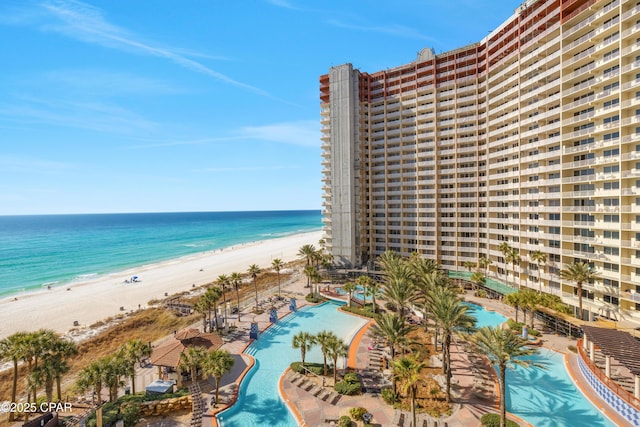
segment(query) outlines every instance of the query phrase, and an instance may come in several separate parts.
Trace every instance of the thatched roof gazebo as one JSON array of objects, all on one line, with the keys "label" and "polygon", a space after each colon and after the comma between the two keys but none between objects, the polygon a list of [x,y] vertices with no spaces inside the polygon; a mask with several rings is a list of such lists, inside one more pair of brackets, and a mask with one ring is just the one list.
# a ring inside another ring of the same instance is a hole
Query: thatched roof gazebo
[{"label": "thatched roof gazebo", "polygon": [[[185,329],[174,334],[172,338],[156,347],[153,351],[150,359],[152,365],[158,366],[158,376],[163,379],[162,368],[165,368],[165,373],[176,372],[181,359],[181,355],[190,347],[202,347],[211,352],[220,348],[224,344],[222,339],[217,333],[208,333],[202,332],[197,329]],[[178,381],[181,377],[178,375]]]}]

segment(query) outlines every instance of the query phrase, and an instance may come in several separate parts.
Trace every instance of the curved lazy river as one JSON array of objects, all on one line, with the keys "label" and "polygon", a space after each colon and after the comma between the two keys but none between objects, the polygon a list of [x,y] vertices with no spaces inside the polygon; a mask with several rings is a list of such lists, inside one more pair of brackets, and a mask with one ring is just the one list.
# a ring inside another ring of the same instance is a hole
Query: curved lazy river
[{"label": "curved lazy river", "polygon": [[[301,331],[315,334],[323,330],[333,331],[337,336],[348,342],[367,321],[338,311],[339,303],[328,302],[317,306],[304,307],[270,327],[244,351],[255,358],[255,365],[241,383],[237,403],[216,417],[222,427],[235,426],[274,426],[295,427],[297,423],[279,396],[278,385],[281,374],[292,362],[300,360],[300,351],[292,348],[292,337]],[[322,352],[315,346],[306,356],[306,360],[312,362],[322,362]]]}]

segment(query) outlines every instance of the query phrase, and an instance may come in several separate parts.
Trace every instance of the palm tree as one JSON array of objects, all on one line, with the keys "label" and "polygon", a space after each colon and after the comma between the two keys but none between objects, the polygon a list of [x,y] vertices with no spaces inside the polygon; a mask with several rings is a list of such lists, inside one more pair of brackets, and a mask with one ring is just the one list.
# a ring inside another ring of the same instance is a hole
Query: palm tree
[{"label": "palm tree", "polygon": [[311,273],[310,277],[312,289],[312,295],[315,297],[319,292],[319,283],[322,279],[322,277],[315,267],[314,267],[312,272]]},{"label": "palm tree", "polygon": [[327,377],[327,363],[328,347],[331,341],[337,339],[337,336],[333,332],[324,330],[320,332],[315,336],[315,343],[319,345],[321,350],[323,354],[323,375]]},{"label": "palm tree", "polygon": [[486,279],[484,275],[481,271],[475,271],[470,277],[470,281],[474,284],[476,288],[480,287],[480,286],[485,284]]},{"label": "palm tree", "polygon": [[[13,365],[13,379],[11,397],[11,402],[17,402],[18,366],[19,360],[24,358],[26,332],[17,332],[1,340],[0,341],[0,360],[5,361],[3,360],[11,361]],[[11,410],[9,413],[9,421],[13,421],[15,416]]]},{"label": "palm tree", "polygon": [[101,397],[104,381],[105,359],[103,358],[92,362],[86,367],[79,371],[76,381],[76,387],[81,393],[92,388],[93,390],[92,399],[94,403],[97,396],[98,402],[102,402]]},{"label": "palm tree", "polygon": [[218,276],[216,280],[219,287],[221,291],[223,300],[224,315],[224,319],[226,323],[227,317],[227,309],[226,290],[229,285],[230,287],[230,277],[225,274],[223,274]]},{"label": "palm tree", "polygon": [[356,284],[362,287],[363,291],[363,307],[366,307],[366,298],[368,295],[368,290],[373,281],[370,276],[364,275],[360,275],[356,280]]},{"label": "palm tree", "polygon": [[108,387],[109,393],[109,400],[112,402],[117,400],[118,389],[126,384],[122,378],[131,377],[133,369],[131,365],[127,361],[123,349],[121,348],[114,354],[104,358],[103,372],[105,385]]},{"label": "palm tree", "polygon": [[203,361],[204,372],[208,375],[214,376],[216,389],[215,396],[215,401],[217,405],[219,398],[219,391],[221,378],[233,368],[236,359],[225,350],[220,349],[206,354]]},{"label": "palm tree", "polygon": [[151,356],[152,350],[151,344],[143,342],[141,339],[130,339],[124,346],[124,355],[127,362],[132,366],[131,384],[132,394],[136,394],[135,383],[135,364],[142,364],[142,360],[146,357]]},{"label": "palm tree", "polygon": [[305,244],[300,248],[298,252],[298,256],[299,256],[306,259],[306,264],[307,266],[311,265],[312,260],[316,257],[316,255],[317,251],[314,245],[310,244]]},{"label": "palm tree", "polygon": [[33,398],[35,403],[37,400],[37,391],[39,387],[45,385],[45,391],[47,395],[47,399],[49,398],[53,383],[50,379],[51,377],[47,369],[47,365],[38,365],[37,367],[33,368],[31,372],[27,375],[26,380],[26,389],[29,396],[33,392]]},{"label": "palm tree", "polygon": [[305,287],[311,288],[310,293],[313,297],[314,293],[314,290],[311,285],[312,278],[315,278],[318,274],[316,269],[317,268],[312,265],[307,265],[304,269],[304,273],[307,278],[307,286]]},{"label": "palm tree", "polygon": [[307,332],[303,332],[301,331],[293,337],[292,344],[293,349],[300,349],[301,353],[301,358],[302,366],[304,369],[305,362],[306,352],[311,349],[315,342],[315,337],[311,334]]},{"label": "palm tree", "polygon": [[249,266],[248,272],[251,276],[253,280],[255,293],[255,307],[256,313],[258,310],[258,292],[257,281],[257,277],[261,272],[260,268],[255,264],[253,264]]},{"label": "palm tree", "polygon": [[536,250],[530,254],[530,259],[537,263],[538,269],[538,281],[539,287],[538,292],[540,293],[542,292],[541,273],[540,269],[542,264],[545,264],[547,261],[547,254],[539,250]]},{"label": "palm tree", "polygon": [[280,272],[284,266],[283,262],[280,258],[276,258],[272,260],[272,268],[276,271],[277,275],[278,283],[278,296],[280,299],[281,295],[281,287],[280,276]]},{"label": "palm tree", "polygon": [[356,283],[354,282],[348,282],[341,287],[343,291],[348,293],[348,306],[351,307],[352,305],[352,294],[356,291],[357,287]]},{"label": "palm tree", "polygon": [[[29,333],[24,337],[24,345],[23,360],[27,360],[29,373],[27,380],[30,384],[29,390],[33,393],[33,401],[36,401],[37,386],[44,384],[45,376],[45,372],[39,368],[39,361],[49,353],[58,337],[54,330],[46,329],[41,329],[37,331]],[[29,400],[29,392],[28,394],[28,402]]]},{"label": "palm tree", "polygon": [[373,314],[377,313],[376,298],[376,297],[381,295],[381,290],[380,286],[378,282],[372,281],[369,285],[366,292],[366,295],[371,297],[372,298],[373,310]]},{"label": "palm tree", "polygon": [[428,303],[430,311],[430,317],[441,330],[443,343],[442,353],[443,365],[443,369],[446,379],[446,388],[447,402],[451,402],[451,375],[452,377],[450,345],[453,333],[459,330],[471,330],[475,325],[476,319],[468,313],[469,306],[464,304],[462,299],[458,295],[455,289],[446,285],[445,287],[436,287],[429,296]]},{"label": "palm tree", "polygon": [[[521,301],[522,307],[529,312],[530,324],[531,329],[535,328],[534,327],[534,314],[540,298],[538,293],[530,289],[524,289],[518,293],[522,293]],[[526,315],[524,322],[526,325]]]},{"label": "palm tree", "polygon": [[412,426],[417,426],[416,419],[416,399],[419,385],[424,382],[424,377],[421,375],[421,371],[428,366],[425,362],[419,362],[415,356],[403,356],[399,359],[391,362],[393,372],[394,380],[399,381],[401,385],[401,391],[406,394],[408,394],[411,400]]},{"label": "palm tree", "polygon": [[193,307],[193,310],[197,313],[202,315],[203,322],[203,326],[205,333],[207,330],[207,326],[208,322],[207,320],[207,316],[209,309],[207,302],[204,298],[199,298],[196,302]]},{"label": "palm tree", "polygon": [[463,265],[468,271],[469,272],[471,272],[472,269],[476,267],[476,263],[475,263],[471,261],[465,261]]},{"label": "palm tree", "polygon": [[191,376],[191,381],[193,382],[197,381],[197,372],[198,368],[202,367],[207,353],[206,348],[197,346],[199,347],[188,347],[180,356],[180,360],[177,368],[181,371],[188,370]]},{"label": "palm tree", "polygon": [[504,298],[504,302],[509,305],[514,307],[515,309],[515,322],[518,323],[518,311],[522,306],[522,297],[520,293],[519,292],[516,292],[509,294]]},{"label": "palm tree", "polygon": [[215,314],[215,318],[216,330],[220,329],[219,328],[219,322],[217,317],[218,307],[218,303],[221,297],[221,292],[220,288],[216,287],[210,287],[206,291],[200,298],[203,302],[204,307],[207,309],[208,315],[208,323],[207,321],[209,332],[213,331],[212,330],[212,310]]},{"label": "palm tree", "polygon": [[492,260],[483,256],[478,259],[478,266],[483,269],[485,270],[485,276],[487,271],[488,266],[492,264]]},{"label": "palm tree", "polygon": [[312,264],[316,267],[318,267],[323,258],[322,250],[315,250],[312,255],[311,258]]},{"label": "palm tree", "polygon": [[498,250],[502,253],[504,261],[505,267],[505,274],[507,277],[506,281],[507,279],[508,281],[508,271],[506,265],[508,262],[507,258],[508,254],[512,251],[512,247],[510,246],[508,242],[504,241],[498,246]]},{"label": "palm tree", "polygon": [[391,358],[394,359],[396,352],[396,347],[407,340],[406,336],[416,328],[414,325],[407,325],[395,314],[386,313],[375,318],[375,323],[370,330],[372,335],[378,337],[383,337],[387,342],[390,348],[391,354]]},{"label": "palm tree", "polygon": [[599,278],[599,273],[586,262],[578,261],[574,261],[573,263],[566,266],[560,272],[560,277],[565,280],[571,281],[576,283],[579,302],[579,319],[583,321],[583,304],[582,299],[583,283],[588,283],[595,279]]},{"label": "palm tree", "polygon": [[425,333],[428,329],[428,322],[430,306],[428,302],[429,296],[436,287],[441,287],[448,286],[449,280],[444,271],[436,269],[432,269],[416,275],[415,298],[416,296],[417,305],[420,309],[423,315]]},{"label": "palm tree", "polygon": [[385,274],[392,270],[399,264],[403,261],[398,252],[388,250],[378,257],[376,261],[379,266]]},{"label": "palm tree", "polygon": [[409,264],[402,261],[393,266],[391,270],[386,273],[385,281],[383,284],[383,294],[386,299],[390,301],[396,306],[396,310],[401,320],[404,321],[404,310],[415,298],[415,291],[414,274]]},{"label": "palm tree", "polygon": [[60,338],[53,345],[52,351],[47,359],[47,363],[56,383],[56,389],[58,401],[62,400],[61,388],[62,376],[70,370],[70,366],[67,362],[68,359],[78,354],[78,349],[76,344],[72,341]]},{"label": "palm tree", "polygon": [[[511,250],[507,253],[506,258],[506,262],[512,264],[513,272],[513,276],[514,284],[516,281],[516,264],[520,265],[518,264],[521,262],[521,258],[517,249],[515,248],[511,248]],[[520,288],[520,282],[518,279],[518,288]]]},{"label": "palm tree", "polygon": [[334,388],[337,381],[337,362],[338,358],[343,357],[347,357],[348,353],[349,347],[346,343],[337,337],[333,338],[327,344],[327,356],[331,358],[333,362],[333,370]]},{"label": "palm tree", "polygon": [[481,327],[472,337],[472,341],[478,353],[487,356],[492,364],[498,366],[500,393],[500,412],[501,416],[500,427],[505,427],[506,423],[506,370],[515,366],[519,366],[527,368],[531,366],[543,368],[541,364],[521,359],[523,357],[537,354],[538,350],[526,346],[527,341],[508,330],[503,329],[499,326],[493,327]]},{"label": "palm tree", "polygon": [[238,313],[237,311],[238,317],[238,321],[240,321],[240,301],[239,290],[242,282],[242,278],[239,272],[233,272],[230,276],[230,280],[235,290],[237,299],[237,305]]}]

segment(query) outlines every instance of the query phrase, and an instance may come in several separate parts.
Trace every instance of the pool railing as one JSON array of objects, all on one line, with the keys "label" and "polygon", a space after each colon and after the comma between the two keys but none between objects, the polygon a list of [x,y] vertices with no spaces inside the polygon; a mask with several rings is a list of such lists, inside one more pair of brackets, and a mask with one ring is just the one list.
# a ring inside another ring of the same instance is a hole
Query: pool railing
[{"label": "pool railing", "polygon": [[580,359],[596,378],[610,389],[622,400],[640,412],[640,400],[636,398],[633,394],[619,385],[605,374],[588,356],[583,346],[583,341],[581,338],[577,343],[577,347]]}]

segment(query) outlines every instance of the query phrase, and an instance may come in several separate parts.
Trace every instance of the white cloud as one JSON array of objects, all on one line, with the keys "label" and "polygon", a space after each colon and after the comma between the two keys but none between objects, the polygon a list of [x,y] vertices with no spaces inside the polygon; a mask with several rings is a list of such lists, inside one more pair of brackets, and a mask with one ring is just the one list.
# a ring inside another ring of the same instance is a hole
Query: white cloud
[{"label": "white cloud", "polygon": [[31,10],[13,14],[11,18],[5,17],[0,22],[5,24],[22,25],[39,25],[41,29],[62,34],[75,39],[113,49],[139,54],[163,58],[172,62],[184,68],[206,75],[223,82],[263,96],[271,97],[269,93],[252,85],[236,80],[226,75],[216,71],[199,62],[188,57],[207,57],[202,54],[196,54],[185,49],[162,46],[153,42],[146,41],[126,29],[108,22],[100,8],[75,0],[49,0],[41,3],[41,9],[36,12]]}]

